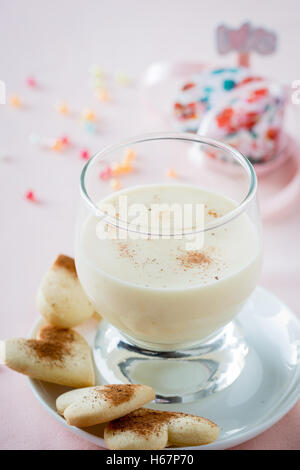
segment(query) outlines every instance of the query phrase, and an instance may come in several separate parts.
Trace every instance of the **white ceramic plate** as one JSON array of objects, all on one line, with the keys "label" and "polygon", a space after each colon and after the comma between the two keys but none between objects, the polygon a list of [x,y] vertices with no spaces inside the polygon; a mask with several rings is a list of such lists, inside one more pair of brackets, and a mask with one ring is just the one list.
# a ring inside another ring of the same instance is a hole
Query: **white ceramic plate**
[{"label": "white ceramic plate", "polygon": [[[261,288],[257,288],[244,309],[238,316],[238,320],[243,329],[250,348],[245,367],[238,379],[227,389],[211,396],[190,404],[153,405],[152,408],[190,413],[206,417],[217,423],[220,427],[220,437],[216,442],[205,446],[185,448],[186,449],[226,449],[242,443],[258,435],[270,427],[284,416],[294,405],[300,396],[300,323],[297,317],[278,299],[272,294]],[[82,429],[68,426],[62,417],[56,413],[55,402],[57,396],[69,389],[56,385],[30,379],[30,384],[34,394],[51,415],[73,432],[93,443],[105,448],[103,437],[103,425]],[[97,323],[91,322],[78,329],[92,345]],[[34,326],[33,332],[40,322]]]}]

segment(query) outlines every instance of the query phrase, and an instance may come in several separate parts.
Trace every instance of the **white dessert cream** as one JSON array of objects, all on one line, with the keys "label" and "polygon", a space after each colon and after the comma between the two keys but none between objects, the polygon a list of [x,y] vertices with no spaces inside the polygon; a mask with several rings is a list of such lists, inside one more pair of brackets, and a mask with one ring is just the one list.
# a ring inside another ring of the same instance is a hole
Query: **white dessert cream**
[{"label": "white dessert cream", "polygon": [[[200,250],[186,250],[187,238],[152,239],[154,238],[99,239],[97,235],[98,218],[90,214],[80,228],[76,249],[76,265],[79,277],[83,287],[95,307],[105,319],[132,339],[162,349],[170,349],[197,342],[211,335],[231,320],[238,312],[256,285],[260,271],[261,261],[261,245],[255,228],[247,214],[243,213],[234,219],[215,229],[205,231],[203,245]],[[119,194],[127,197],[128,205],[135,203],[143,203],[149,212],[154,204],[203,204],[205,228],[213,223],[217,225],[218,219],[235,208],[237,204],[224,196],[206,191],[194,186],[178,184],[162,184],[134,187],[110,196],[103,202],[113,204],[117,209]]]}]

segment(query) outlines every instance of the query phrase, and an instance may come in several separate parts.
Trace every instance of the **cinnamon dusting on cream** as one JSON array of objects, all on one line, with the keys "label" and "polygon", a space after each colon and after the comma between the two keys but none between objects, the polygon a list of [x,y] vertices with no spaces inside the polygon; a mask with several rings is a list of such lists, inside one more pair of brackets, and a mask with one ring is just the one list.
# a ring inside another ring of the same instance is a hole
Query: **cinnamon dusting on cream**
[{"label": "cinnamon dusting on cream", "polygon": [[128,258],[132,260],[134,260],[134,257],[136,253],[136,250],[134,249],[130,249],[128,245],[129,244],[123,243],[119,243],[120,256],[123,257]]},{"label": "cinnamon dusting on cream", "polygon": [[219,216],[216,211],[212,210],[209,210],[208,213],[208,215],[210,215],[214,217],[214,218],[218,218]]},{"label": "cinnamon dusting on cream", "polygon": [[212,263],[213,262],[212,258],[203,252],[201,251],[187,251],[176,257],[176,258],[184,268],[192,268],[196,266],[203,265],[208,265]]}]

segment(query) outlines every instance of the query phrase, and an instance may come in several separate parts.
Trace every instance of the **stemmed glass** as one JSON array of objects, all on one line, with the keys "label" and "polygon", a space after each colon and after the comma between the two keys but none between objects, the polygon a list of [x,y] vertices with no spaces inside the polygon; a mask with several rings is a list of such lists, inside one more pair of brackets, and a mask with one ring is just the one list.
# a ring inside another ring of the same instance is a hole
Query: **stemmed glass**
[{"label": "stemmed glass", "polygon": [[[103,381],[110,383],[143,383],[155,387],[157,402],[188,402],[223,389],[237,379],[243,369],[248,351],[247,343],[239,327],[238,314],[256,286],[261,268],[262,250],[260,218],[256,198],[257,179],[251,163],[235,149],[213,140],[191,134],[158,133],[140,136],[103,149],[87,162],[81,174],[81,198],[76,237],[76,265],[80,281],[86,293],[103,318],[96,336],[94,351],[95,362]],[[123,174],[119,180],[122,186],[113,194],[110,183],[111,167]],[[121,167],[127,157],[127,170]]]}]

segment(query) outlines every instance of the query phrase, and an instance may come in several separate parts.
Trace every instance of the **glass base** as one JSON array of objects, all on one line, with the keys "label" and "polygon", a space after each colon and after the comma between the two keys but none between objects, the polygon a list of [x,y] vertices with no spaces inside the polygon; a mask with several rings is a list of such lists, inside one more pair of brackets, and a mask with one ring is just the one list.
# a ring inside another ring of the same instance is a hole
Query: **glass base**
[{"label": "glass base", "polygon": [[94,349],[94,355],[95,363],[102,380],[108,383],[139,383],[151,386],[156,390],[156,403],[176,403],[191,402],[224,389],[233,383],[241,373],[245,364],[245,359],[248,353],[248,347],[243,335],[236,321],[229,323],[212,338],[186,349],[171,351],[156,351],[142,348],[129,342],[118,330],[106,322],[102,320],[96,335]]}]

